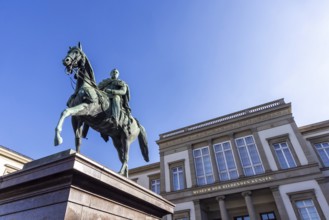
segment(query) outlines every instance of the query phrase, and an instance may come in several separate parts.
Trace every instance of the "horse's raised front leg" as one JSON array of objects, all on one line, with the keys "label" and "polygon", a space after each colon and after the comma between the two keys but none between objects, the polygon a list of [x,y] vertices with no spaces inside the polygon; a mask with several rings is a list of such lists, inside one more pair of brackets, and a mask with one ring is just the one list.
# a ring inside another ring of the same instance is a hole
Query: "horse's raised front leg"
[{"label": "horse's raised front leg", "polygon": [[81,112],[85,110],[88,106],[88,104],[84,103],[83,103],[76,106],[69,108],[65,109],[61,114],[61,116],[55,129],[55,134],[54,145],[57,146],[61,144],[62,144],[63,140],[61,136],[60,135],[65,118],[71,116],[77,115],[81,115]]}]

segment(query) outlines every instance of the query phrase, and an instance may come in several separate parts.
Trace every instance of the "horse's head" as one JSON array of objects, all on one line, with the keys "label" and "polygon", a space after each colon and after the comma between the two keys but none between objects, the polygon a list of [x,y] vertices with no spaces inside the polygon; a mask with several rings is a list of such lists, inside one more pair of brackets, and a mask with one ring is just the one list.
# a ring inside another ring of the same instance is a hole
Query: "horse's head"
[{"label": "horse's head", "polygon": [[67,73],[70,74],[72,73],[74,68],[82,67],[85,63],[85,56],[82,50],[82,47],[79,41],[78,46],[70,47],[69,46],[69,51],[68,51],[66,56],[63,60],[63,64],[66,68]]}]

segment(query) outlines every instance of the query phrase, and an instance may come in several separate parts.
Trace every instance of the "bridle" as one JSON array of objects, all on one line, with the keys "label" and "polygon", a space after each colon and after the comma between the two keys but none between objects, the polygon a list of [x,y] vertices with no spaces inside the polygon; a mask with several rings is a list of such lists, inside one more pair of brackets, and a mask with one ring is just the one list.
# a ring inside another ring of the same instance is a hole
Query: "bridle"
[{"label": "bridle", "polygon": [[[66,69],[66,74],[69,74],[68,75],[72,73],[74,69],[79,69],[78,64],[78,63],[82,58],[83,60],[83,56],[80,50],[76,48],[72,48],[68,53],[67,55],[63,61],[65,63],[68,58],[72,61],[71,62],[69,65],[65,65]],[[77,55],[72,56],[72,50],[73,51],[78,51],[76,52],[78,53],[74,52],[73,53]],[[75,74],[79,72],[77,71],[75,71]]]},{"label": "bridle", "polygon": [[[75,78],[78,79],[78,78],[94,88],[94,89],[98,90],[97,86],[91,79],[88,75],[89,74],[83,74],[84,76],[83,78],[79,73],[81,69],[78,64],[78,62],[82,59],[86,59],[84,55],[82,55],[82,51],[76,48],[72,48],[68,53],[65,59],[70,58],[71,60],[71,64],[65,67],[67,75],[74,73]],[[78,51],[77,55],[74,56],[74,57],[71,55],[73,50]],[[84,77],[88,78],[89,82],[87,80],[86,81]],[[85,63],[85,61],[82,62]]]},{"label": "bridle", "polygon": [[[88,74],[82,73],[83,74],[83,78],[79,73],[81,70],[81,68],[78,63],[80,60],[85,59],[82,61],[85,65],[86,61],[86,58],[83,53],[79,48],[72,48],[68,53],[64,60],[65,60],[68,58],[69,58],[71,59],[71,63],[69,65],[65,65],[66,74],[70,76],[73,72],[75,77],[74,78],[82,80],[85,83],[94,88],[98,96],[100,96],[99,92],[104,92],[100,90],[99,90],[96,84],[90,77]],[[101,106],[102,111],[105,112],[105,111],[103,108],[103,103],[101,99],[99,98],[98,100]],[[72,55],[71,55],[74,50],[78,52],[73,58]],[[71,80],[71,85],[73,88],[72,83],[72,78],[70,78]],[[88,80],[88,81],[85,79],[86,77]]]}]

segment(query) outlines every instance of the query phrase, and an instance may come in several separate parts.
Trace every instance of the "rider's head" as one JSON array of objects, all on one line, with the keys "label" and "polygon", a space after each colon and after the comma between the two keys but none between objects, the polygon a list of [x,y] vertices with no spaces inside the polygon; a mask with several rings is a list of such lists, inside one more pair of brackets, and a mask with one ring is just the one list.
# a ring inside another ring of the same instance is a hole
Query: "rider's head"
[{"label": "rider's head", "polygon": [[110,74],[112,79],[117,79],[119,77],[119,73],[118,69],[113,69]]}]

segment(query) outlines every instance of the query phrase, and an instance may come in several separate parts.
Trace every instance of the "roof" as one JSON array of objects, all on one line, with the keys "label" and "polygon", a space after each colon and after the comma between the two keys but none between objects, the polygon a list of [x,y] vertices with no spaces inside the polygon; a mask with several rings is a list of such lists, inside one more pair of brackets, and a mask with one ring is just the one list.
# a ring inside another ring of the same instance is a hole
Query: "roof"
[{"label": "roof", "polygon": [[256,106],[236,112],[226,115],[209,120],[199,123],[195,124],[185,127],[172,131],[161,134],[160,135],[160,139],[156,142],[158,143],[165,139],[170,138],[177,136],[186,134],[192,132],[210,127],[221,124],[228,123],[234,120],[237,120],[244,117],[256,114],[263,113],[291,104],[284,103],[284,99],[279,99],[260,105]]},{"label": "roof", "polygon": [[323,121],[307,125],[299,127],[299,131],[303,134],[310,132],[322,130],[326,130],[329,129],[329,120],[325,120],[327,121]]},{"label": "roof", "polygon": [[9,148],[5,147],[1,145],[0,144],[0,148],[1,148],[12,153],[20,156],[25,158],[29,160],[33,160],[34,159],[30,157],[20,153]]},{"label": "roof", "polygon": [[144,171],[152,170],[155,169],[159,169],[160,171],[160,162],[155,162],[157,163],[154,163],[147,165],[134,168],[130,169],[129,168],[129,173],[130,175]]}]

